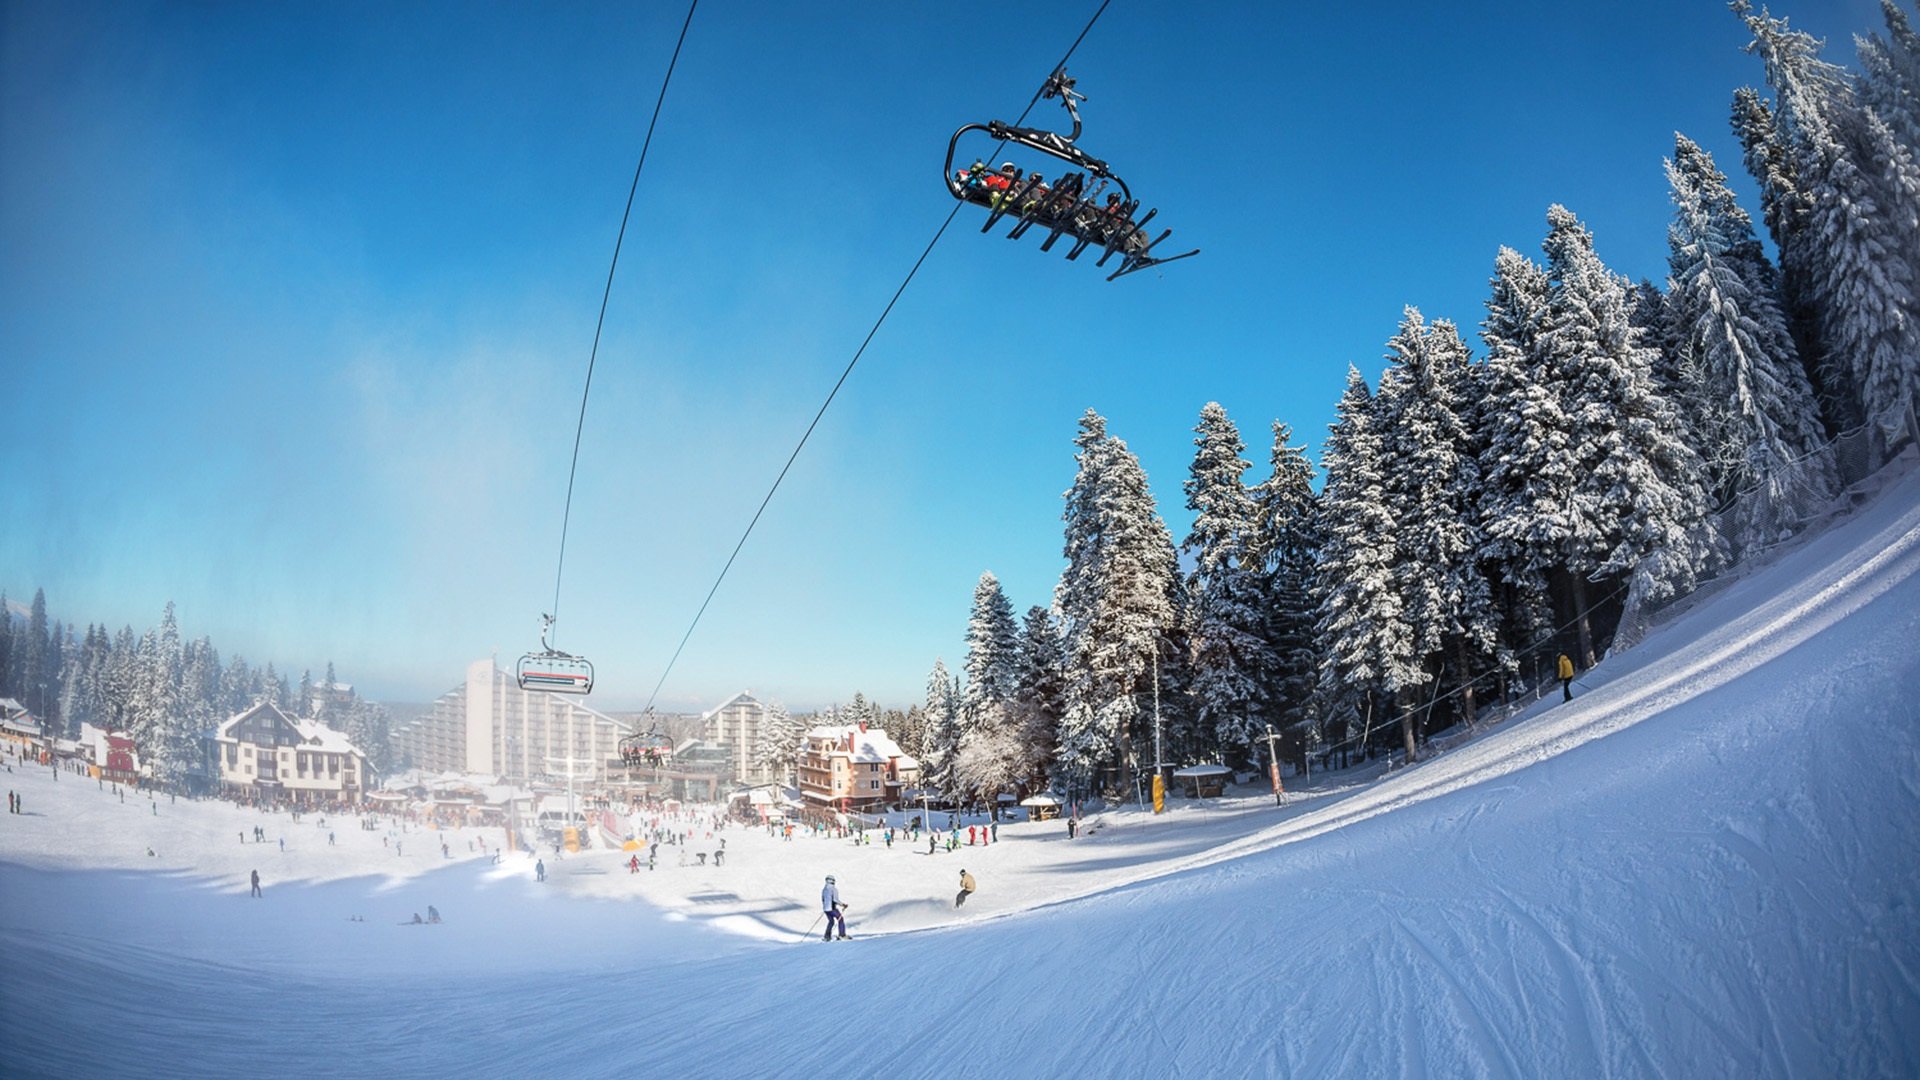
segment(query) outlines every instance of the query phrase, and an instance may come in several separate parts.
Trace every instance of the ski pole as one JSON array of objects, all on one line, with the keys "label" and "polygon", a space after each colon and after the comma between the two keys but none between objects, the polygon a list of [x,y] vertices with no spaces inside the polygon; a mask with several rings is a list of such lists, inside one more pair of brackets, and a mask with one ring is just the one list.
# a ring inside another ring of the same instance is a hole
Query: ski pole
[{"label": "ski pole", "polygon": [[825,912],[823,911],[820,915],[816,916],[816,920],[809,927],[804,937],[810,937],[812,931],[824,917]]}]

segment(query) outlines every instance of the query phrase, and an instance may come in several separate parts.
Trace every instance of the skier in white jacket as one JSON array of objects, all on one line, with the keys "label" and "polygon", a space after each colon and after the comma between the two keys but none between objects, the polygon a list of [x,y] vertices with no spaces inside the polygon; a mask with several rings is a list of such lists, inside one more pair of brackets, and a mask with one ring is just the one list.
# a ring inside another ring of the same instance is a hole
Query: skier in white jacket
[{"label": "skier in white jacket", "polygon": [[842,912],[845,906],[840,900],[834,876],[827,876],[821,895],[822,908],[826,919],[826,930],[823,940],[833,940],[836,923],[839,927],[839,937],[844,941],[847,937],[845,922]]}]

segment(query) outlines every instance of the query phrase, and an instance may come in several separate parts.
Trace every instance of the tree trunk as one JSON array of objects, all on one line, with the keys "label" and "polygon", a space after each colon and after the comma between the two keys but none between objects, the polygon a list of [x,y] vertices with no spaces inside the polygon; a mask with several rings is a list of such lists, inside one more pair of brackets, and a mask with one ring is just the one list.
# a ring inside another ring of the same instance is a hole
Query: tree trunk
[{"label": "tree trunk", "polygon": [[1415,730],[1415,718],[1418,711],[1413,705],[1410,692],[1403,689],[1396,697],[1396,701],[1401,711],[1402,727],[1407,763],[1412,764],[1417,757]]},{"label": "tree trunk", "polygon": [[1465,721],[1469,731],[1477,728],[1477,716],[1475,686],[1469,663],[1469,652],[1463,640],[1457,648],[1457,669],[1462,679],[1462,685],[1460,699]]},{"label": "tree trunk", "polygon": [[1581,575],[1570,570],[1567,575],[1570,583],[1570,593],[1575,612],[1575,619],[1578,635],[1578,647],[1580,666],[1583,671],[1595,665],[1585,580]]}]

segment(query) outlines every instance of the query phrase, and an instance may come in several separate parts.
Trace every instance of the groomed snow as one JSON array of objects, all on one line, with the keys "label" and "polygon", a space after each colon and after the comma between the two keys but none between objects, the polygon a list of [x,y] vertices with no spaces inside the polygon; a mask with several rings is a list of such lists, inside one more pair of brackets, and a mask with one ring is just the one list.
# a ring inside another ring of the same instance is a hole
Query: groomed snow
[{"label": "groomed snow", "polygon": [[[1920,474],[1594,671],[1570,706],[1548,701],[1411,770],[1337,772],[1281,810],[1257,794],[1151,815],[1113,811],[1071,843],[1060,823],[1002,825],[999,844],[944,853],[727,829],[725,867],[682,867],[670,846],[656,871],[629,874],[612,852],[547,859],[553,881],[537,886],[524,857],[493,866],[466,843],[498,832],[404,833],[399,854],[350,820],[300,823],[216,804],[120,801],[87,780],[19,767],[3,777],[28,812],[0,819],[0,1073],[42,1075],[396,1072],[405,1075],[1232,1075],[1739,1076],[1920,1075],[1920,747],[1913,725],[1920,712]],[[823,874],[837,875],[857,941],[828,945],[806,938]],[[963,865],[981,888],[958,912],[952,902]],[[398,925],[431,902],[448,920],[438,927]],[[257,867],[267,895],[249,899],[245,878]]]}]

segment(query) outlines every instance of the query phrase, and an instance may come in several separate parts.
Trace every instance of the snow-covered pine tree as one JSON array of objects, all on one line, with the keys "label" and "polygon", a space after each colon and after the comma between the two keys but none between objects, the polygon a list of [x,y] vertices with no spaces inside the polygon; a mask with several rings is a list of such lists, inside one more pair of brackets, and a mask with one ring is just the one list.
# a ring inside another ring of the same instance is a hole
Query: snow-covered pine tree
[{"label": "snow-covered pine tree", "polygon": [[1211,401],[1204,406],[1195,430],[1196,451],[1185,486],[1187,508],[1196,512],[1192,528],[1181,549],[1194,560],[1187,582],[1192,701],[1201,739],[1241,763],[1254,761],[1268,722],[1269,691],[1276,674],[1276,660],[1266,636],[1267,623],[1261,569],[1253,552],[1257,507],[1242,478],[1251,464],[1241,456],[1245,447],[1239,432],[1221,405]]},{"label": "snow-covered pine tree", "polygon": [[953,690],[953,682],[942,660],[937,659],[927,681],[924,710],[926,717],[926,745],[922,755],[923,783],[940,791],[951,791],[959,738],[958,713],[959,704]]},{"label": "snow-covered pine tree", "polygon": [[1094,785],[1103,769],[1117,770],[1117,790],[1130,790],[1133,783],[1135,726],[1150,692],[1160,641],[1174,625],[1176,612],[1172,603],[1177,565],[1170,535],[1156,511],[1144,471],[1123,441],[1106,433],[1105,420],[1090,409],[1080,421],[1078,470],[1073,487],[1066,493],[1066,567],[1056,597],[1066,626],[1070,678],[1059,760],[1077,790]]},{"label": "snow-covered pine tree", "polygon": [[1807,222],[1796,238],[1805,248],[1810,303],[1828,361],[1846,373],[1861,413],[1882,439],[1892,442],[1906,433],[1907,418],[1920,398],[1920,163],[1900,144],[1885,121],[1862,103],[1846,71],[1819,58],[1820,41],[1763,12],[1756,16],[1743,0],[1732,5],[1755,36],[1748,49],[1762,56],[1775,98],[1771,115],[1778,142],[1783,145],[1808,204]]},{"label": "snow-covered pine tree", "polygon": [[1027,612],[1017,655],[1013,718],[1020,739],[1021,781],[1031,792],[1047,785],[1053,752],[1060,742],[1059,728],[1065,705],[1065,653],[1057,622],[1049,609],[1035,605]]},{"label": "snow-covered pine tree", "polygon": [[1904,12],[1891,0],[1882,0],[1881,4],[1889,35],[1886,39],[1877,34],[1855,38],[1857,53],[1861,62],[1860,92],[1863,102],[1885,122],[1898,143],[1911,154],[1920,156],[1920,40]]},{"label": "snow-covered pine tree", "polygon": [[183,652],[173,602],[167,602],[159,629],[143,636],[141,653],[144,661],[139,695],[136,699],[136,743],[151,765],[155,780],[170,787],[180,786],[193,762],[194,733],[189,730],[190,720],[185,716],[182,699]]},{"label": "snow-covered pine tree", "polygon": [[169,739],[171,763],[174,774],[171,781],[177,788],[201,765],[199,749],[202,736],[216,727],[223,718],[217,707],[220,670],[219,658],[209,638],[202,636],[183,646],[176,719]]},{"label": "snow-covered pine tree", "polygon": [[1540,337],[1546,369],[1565,396],[1570,425],[1567,449],[1574,460],[1572,493],[1563,514],[1567,566],[1588,663],[1593,661],[1586,619],[1586,583],[1633,573],[1639,596],[1652,603],[1691,588],[1698,573],[1720,557],[1720,540],[1708,523],[1704,471],[1669,403],[1659,394],[1652,377],[1653,356],[1628,318],[1626,282],[1605,267],[1594,252],[1591,235],[1571,212],[1556,204],[1548,210],[1548,315]]},{"label": "snow-covered pine tree", "polygon": [[1782,523],[1803,517],[1832,496],[1837,481],[1824,441],[1811,388],[1775,294],[1775,277],[1745,212],[1741,209],[1709,154],[1684,136],[1676,136],[1676,154],[1666,165],[1676,213],[1669,231],[1670,305],[1677,349],[1700,379],[1698,396],[1716,407],[1692,426],[1708,466],[1712,501],[1723,504],[1737,492],[1759,488],[1767,512],[1735,524],[1730,539],[1740,546],[1777,537]]},{"label": "snow-covered pine tree", "polygon": [[1742,87],[1734,95],[1731,125],[1743,145],[1745,169],[1759,182],[1762,217],[1779,253],[1778,299],[1829,435],[1858,425],[1858,406],[1846,386],[1845,375],[1826,358],[1812,298],[1811,246],[1804,238],[1811,207],[1791,156],[1774,123],[1772,109],[1752,87]]},{"label": "snow-covered pine tree", "polygon": [[927,722],[925,710],[920,704],[910,704],[905,710],[889,709],[885,718],[885,729],[907,753],[917,759],[925,758],[927,742]]},{"label": "snow-covered pine tree", "polygon": [[[1316,632],[1323,648],[1322,669],[1326,686],[1343,697],[1376,694],[1397,700],[1405,689],[1424,681],[1415,652],[1414,638],[1396,582],[1398,554],[1393,538],[1398,527],[1389,509],[1384,472],[1386,457],[1374,412],[1374,399],[1358,370],[1352,367],[1321,457],[1327,477],[1320,501],[1321,560],[1319,570],[1322,592]],[[1412,731],[1409,720],[1405,735],[1411,753]]]},{"label": "snow-covered pine tree", "polygon": [[17,685],[18,699],[35,717],[45,717],[48,711],[48,702],[53,695],[51,645],[48,616],[44,590],[36,588],[24,634],[24,647],[20,649]]},{"label": "snow-covered pine tree", "polygon": [[794,780],[793,774],[805,733],[805,726],[790,714],[783,704],[769,703],[760,750],[758,764],[772,773],[778,782],[790,785]]},{"label": "snow-covered pine tree", "polygon": [[983,572],[974,591],[971,614],[966,634],[967,650],[965,661],[966,687],[964,706],[969,715],[968,726],[987,721],[991,714],[1003,711],[1012,702],[1017,672],[1018,632],[1010,602],[992,572]]},{"label": "snow-covered pine tree", "polygon": [[15,631],[10,609],[5,592],[0,589],[0,697],[17,697],[13,667]]},{"label": "snow-covered pine tree", "polygon": [[1314,632],[1317,606],[1316,565],[1319,550],[1317,498],[1312,489],[1314,467],[1302,445],[1295,447],[1290,426],[1277,420],[1273,425],[1269,476],[1255,490],[1256,520],[1249,557],[1262,575],[1266,621],[1264,633],[1276,667],[1267,688],[1267,715],[1280,730],[1298,729],[1303,738],[1317,711],[1313,705],[1319,662]]},{"label": "snow-covered pine tree", "polygon": [[1479,520],[1481,476],[1470,419],[1470,355],[1452,323],[1442,320],[1426,326],[1418,310],[1408,306],[1389,350],[1374,408],[1385,456],[1383,479],[1397,549],[1394,578],[1422,677],[1412,685],[1423,685],[1452,665],[1465,719],[1472,721],[1476,708],[1475,676],[1501,662],[1498,627],[1490,587],[1482,571],[1481,552],[1485,546]]},{"label": "snow-covered pine tree", "polygon": [[255,676],[244,657],[236,654],[229,661],[222,674],[220,688],[220,713],[222,721],[249,707],[254,692]]}]

